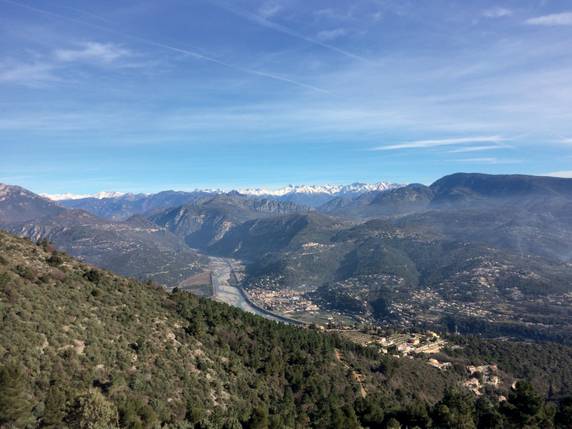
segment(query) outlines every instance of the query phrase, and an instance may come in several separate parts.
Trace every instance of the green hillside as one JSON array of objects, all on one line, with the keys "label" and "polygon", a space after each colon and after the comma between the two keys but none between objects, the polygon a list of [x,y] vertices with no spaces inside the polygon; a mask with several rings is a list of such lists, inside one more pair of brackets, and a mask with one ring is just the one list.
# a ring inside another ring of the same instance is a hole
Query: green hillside
[{"label": "green hillside", "polygon": [[[463,368],[444,371],[431,367],[423,361],[385,357],[335,336],[274,323],[227,306],[179,292],[169,293],[152,285],[145,285],[95,269],[56,252],[47,243],[41,246],[0,232],[0,427],[13,428],[51,427],[56,428],[307,428],[386,428],[399,424],[424,427],[451,427],[454,421],[467,421],[471,428],[481,419],[477,413],[480,402],[459,388],[463,378]],[[523,395],[535,395],[523,383],[522,391],[509,394],[510,412],[493,405],[486,418],[497,418],[507,422],[554,420],[548,412],[557,406],[542,401],[525,416],[513,416]],[[565,416],[564,401],[559,416]]]}]

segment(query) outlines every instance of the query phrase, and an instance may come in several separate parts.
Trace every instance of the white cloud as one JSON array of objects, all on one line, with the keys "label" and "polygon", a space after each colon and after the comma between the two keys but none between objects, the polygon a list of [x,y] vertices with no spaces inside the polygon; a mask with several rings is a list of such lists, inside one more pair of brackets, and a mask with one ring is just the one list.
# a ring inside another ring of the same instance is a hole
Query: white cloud
[{"label": "white cloud", "polygon": [[572,138],[567,138],[559,140],[559,143],[566,144],[572,144]]},{"label": "white cloud", "polygon": [[492,7],[494,8],[487,9],[483,11],[482,15],[487,18],[500,18],[510,16],[513,14],[512,10],[506,8],[500,7]]},{"label": "white cloud", "polygon": [[481,157],[477,158],[468,158],[456,159],[452,161],[459,162],[467,163],[484,164],[515,164],[523,162],[517,159],[501,159],[494,157]]},{"label": "white cloud", "polygon": [[46,82],[58,80],[54,73],[54,66],[48,63],[39,62],[35,63],[4,62],[0,64],[0,83],[9,83],[18,84],[26,86],[36,86]]},{"label": "white cloud", "polygon": [[419,140],[397,144],[377,147],[371,150],[379,151],[403,149],[420,148],[427,148],[443,146],[458,145],[473,143],[498,143],[508,140],[500,136],[476,136],[472,137],[467,137],[453,138],[439,139]]},{"label": "white cloud", "polygon": [[572,26],[572,12],[564,12],[557,14],[553,14],[531,18],[525,21],[525,23],[530,25],[545,26]]},{"label": "white cloud", "polygon": [[79,49],[59,49],[55,51],[55,56],[57,60],[64,62],[95,62],[107,64],[110,64],[118,60],[132,55],[130,51],[112,43],[87,42],[80,45]]},{"label": "white cloud", "polygon": [[314,12],[314,16],[320,20],[335,21],[344,22],[348,21],[353,20],[352,13],[351,15],[351,10],[344,10],[328,8],[323,8],[325,9],[320,9]]},{"label": "white cloud", "polygon": [[543,174],[546,176],[553,177],[568,178],[572,178],[572,170],[563,171],[557,171]]},{"label": "white cloud", "polygon": [[477,146],[467,147],[456,149],[449,151],[449,153],[462,153],[477,152],[482,151],[495,150],[502,149],[510,147],[511,146],[499,145],[485,145],[481,146]]},{"label": "white cloud", "polygon": [[276,15],[283,9],[281,5],[279,3],[271,1],[267,1],[269,2],[266,2],[259,8],[258,13],[260,16],[266,19],[270,18]]},{"label": "white cloud", "polygon": [[326,30],[318,32],[316,36],[318,40],[325,42],[332,41],[344,36],[347,34],[347,30],[343,28],[337,28],[330,30]]},{"label": "white cloud", "polygon": [[132,52],[115,44],[109,43],[88,42],[78,45],[77,49],[57,49],[50,53],[36,54],[34,62],[28,61],[10,60],[0,61],[0,83],[21,85],[33,87],[37,87],[64,80],[60,75],[61,71],[68,69],[75,63],[85,62],[108,66],[136,67],[142,65],[123,61],[125,58],[135,56]]}]

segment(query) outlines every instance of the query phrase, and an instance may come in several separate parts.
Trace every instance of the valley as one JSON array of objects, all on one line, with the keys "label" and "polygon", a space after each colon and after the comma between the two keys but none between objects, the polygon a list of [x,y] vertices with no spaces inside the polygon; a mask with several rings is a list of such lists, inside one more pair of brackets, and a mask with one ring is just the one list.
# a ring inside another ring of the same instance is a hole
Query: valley
[{"label": "valley", "polygon": [[224,303],[242,310],[265,318],[266,319],[288,324],[303,325],[304,321],[288,317],[283,311],[277,312],[243,289],[244,269],[243,263],[235,259],[219,257],[207,257],[208,261],[202,273],[182,281],[176,288],[185,291],[201,296],[207,297],[219,302]]},{"label": "valley", "polygon": [[227,258],[220,258],[210,257],[208,268],[211,273],[212,279],[213,299],[241,309],[242,310],[273,320],[278,320],[272,317],[268,312],[261,311],[259,308],[252,305],[245,295],[240,285],[240,280],[236,278],[243,269],[242,264],[235,260]]},{"label": "valley", "polygon": [[[461,174],[445,177],[429,187],[410,185],[332,197],[317,207],[302,206],[280,197],[202,192],[139,196],[135,207],[115,196],[91,202],[84,209],[66,207],[19,187],[1,185],[0,227],[27,240],[0,233],[0,310],[8,327],[0,338],[0,354],[18,357],[30,385],[47,376],[68,387],[60,402],[51,403],[51,382],[35,389],[34,401],[56,415],[36,411],[41,421],[75,421],[80,402],[100,394],[128,428],[151,417],[158,422],[191,422],[189,427],[253,427],[259,413],[271,415],[277,427],[332,427],[340,405],[348,410],[342,427],[386,427],[390,419],[422,427],[450,427],[440,409],[462,402],[472,411],[486,402],[498,420],[520,427],[512,412],[521,395],[546,398],[534,414],[536,421],[553,421],[547,410],[565,407],[572,390],[572,291],[572,267],[568,242],[572,228],[572,180]],[[61,373],[47,362],[73,366],[77,388],[71,389]],[[25,337],[36,347],[30,359],[20,359],[28,348]],[[385,414],[372,415],[368,410],[386,402]],[[463,417],[478,423],[476,410]],[[153,209],[132,215],[133,211],[153,205]],[[132,275],[137,278],[120,278],[115,273]]]},{"label": "valley", "polygon": [[[185,290],[276,319],[282,317],[327,328],[369,326],[438,331],[450,333],[479,333],[487,336],[572,342],[571,292],[569,287],[572,270],[570,262],[572,187],[570,179],[527,176],[498,176],[475,174],[453,174],[428,185],[355,184],[344,187],[292,187],[276,192],[167,191],[156,194],[116,195],[109,197],[50,201],[21,188],[5,186],[0,207],[0,224],[7,230],[35,241],[48,240],[59,248],[90,263],[167,287]],[[309,205],[298,204],[302,197]]]}]

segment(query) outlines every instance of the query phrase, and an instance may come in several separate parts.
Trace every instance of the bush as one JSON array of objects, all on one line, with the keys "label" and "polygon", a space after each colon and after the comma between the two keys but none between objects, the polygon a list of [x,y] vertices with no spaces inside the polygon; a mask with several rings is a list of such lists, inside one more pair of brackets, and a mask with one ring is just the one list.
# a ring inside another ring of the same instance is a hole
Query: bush
[{"label": "bush", "polygon": [[55,253],[46,259],[46,261],[50,266],[55,267],[59,266],[64,262],[62,258],[56,253]]},{"label": "bush", "polygon": [[99,390],[90,390],[85,394],[77,398],[69,414],[66,418],[66,422],[75,428],[82,429],[112,429],[118,427],[118,411],[114,404],[107,400]]},{"label": "bush", "polygon": [[34,281],[35,279],[35,275],[33,271],[29,268],[25,266],[21,265],[17,265],[16,268],[16,273],[21,277],[27,280]]},{"label": "bush", "polygon": [[98,284],[101,280],[101,275],[99,271],[94,269],[90,269],[90,270],[84,273],[83,277],[87,280],[93,283]]}]

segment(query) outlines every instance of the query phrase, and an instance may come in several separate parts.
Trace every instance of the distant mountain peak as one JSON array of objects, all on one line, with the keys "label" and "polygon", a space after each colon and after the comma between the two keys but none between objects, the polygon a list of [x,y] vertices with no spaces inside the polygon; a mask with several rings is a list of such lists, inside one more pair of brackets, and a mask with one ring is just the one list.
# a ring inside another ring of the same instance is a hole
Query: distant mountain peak
[{"label": "distant mountain peak", "polygon": [[[239,194],[251,196],[260,196],[279,197],[296,194],[307,195],[314,195],[318,194],[336,196],[347,194],[356,194],[374,191],[384,191],[397,188],[403,185],[383,181],[369,184],[360,182],[344,185],[334,185],[330,184],[316,185],[294,185],[290,184],[284,187],[275,189],[265,188],[248,188],[231,190],[228,194]],[[40,195],[53,201],[59,201],[89,199],[109,199],[140,195],[145,196],[154,195],[149,193],[145,194],[139,194],[109,191],[104,191],[93,194],[75,194],[71,193],[55,194],[51,194],[45,193]],[[196,189],[192,192],[201,192],[215,194],[221,194],[226,193],[220,189]]]},{"label": "distant mountain peak", "polygon": [[126,195],[133,195],[126,193],[122,192],[106,191],[102,191],[94,194],[75,194],[71,193],[55,194],[50,194],[44,193],[40,195],[53,201],[74,200],[84,199],[91,198],[96,199],[117,198],[122,197]]},{"label": "distant mountain peak", "polygon": [[240,190],[242,194],[257,196],[283,196],[291,194],[325,194],[335,196],[350,193],[361,193],[375,191],[383,191],[403,186],[402,185],[386,182],[379,182],[371,184],[356,182],[348,185],[333,185],[329,184],[321,185],[288,185],[284,187],[276,189],[258,188],[248,188]]},{"label": "distant mountain peak", "polygon": [[0,183],[0,201],[3,201],[9,198],[22,197],[33,198],[39,200],[45,201],[46,199],[45,197],[41,197],[37,195],[26,189],[16,185],[11,185]]}]

